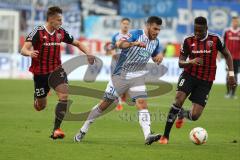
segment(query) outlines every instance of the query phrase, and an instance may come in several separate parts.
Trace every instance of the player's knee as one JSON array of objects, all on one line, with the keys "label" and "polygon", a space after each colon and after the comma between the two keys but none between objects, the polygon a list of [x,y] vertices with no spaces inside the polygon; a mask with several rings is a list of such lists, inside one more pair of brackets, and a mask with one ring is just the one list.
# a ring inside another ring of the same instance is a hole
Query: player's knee
[{"label": "player's knee", "polygon": [[138,99],[136,100],[136,104],[138,108],[139,109],[147,109],[147,103],[145,99]]},{"label": "player's knee", "polygon": [[63,94],[59,95],[59,101],[67,101],[68,99],[68,94]]},{"label": "player's knee", "polygon": [[184,102],[182,98],[180,97],[182,96],[176,96],[175,99],[175,103],[174,104],[179,107],[181,107],[182,106]]},{"label": "player's knee", "polygon": [[172,103],[179,108],[181,108],[183,104],[183,102],[176,99],[175,102],[176,103]]},{"label": "player's knee", "polygon": [[40,111],[44,109],[46,106],[46,102],[45,101],[41,101],[35,100],[34,105],[34,107],[36,111]]},{"label": "player's knee", "polygon": [[198,115],[192,115],[191,119],[193,120],[191,121],[197,121],[198,120],[200,116]]},{"label": "player's knee", "polygon": [[99,107],[99,108],[102,112],[106,110],[109,106],[113,104],[114,100],[112,99],[105,98],[104,100],[100,102]]},{"label": "player's knee", "polygon": [[47,106],[45,105],[34,105],[35,110],[37,111],[41,111]]}]

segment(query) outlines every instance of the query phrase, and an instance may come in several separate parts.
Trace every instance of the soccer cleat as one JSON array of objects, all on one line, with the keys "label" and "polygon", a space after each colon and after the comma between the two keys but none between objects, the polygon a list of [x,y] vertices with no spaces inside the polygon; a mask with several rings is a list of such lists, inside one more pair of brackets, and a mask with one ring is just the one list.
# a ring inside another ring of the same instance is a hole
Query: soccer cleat
[{"label": "soccer cleat", "polygon": [[176,128],[181,128],[183,126],[184,122],[184,117],[183,112],[184,114],[184,110],[182,107],[179,113],[178,112],[178,117],[175,124]]},{"label": "soccer cleat", "polygon": [[239,98],[235,95],[236,96],[232,95],[231,98],[236,100],[237,99]]},{"label": "soccer cleat", "polygon": [[74,142],[81,142],[84,137],[86,134],[85,132],[80,131],[80,132],[76,134],[74,138]]},{"label": "soccer cleat", "polygon": [[230,94],[225,94],[224,98],[228,99],[232,96]]},{"label": "soccer cleat", "polygon": [[154,142],[158,141],[161,137],[161,135],[159,134],[149,134],[145,141],[145,145],[150,145]]},{"label": "soccer cleat", "polygon": [[168,138],[164,136],[162,136],[159,141],[160,144],[168,144]]},{"label": "soccer cleat", "polygon": [[59,128],[55,130],[50,137],[51,138],[55,140],[56,139],[63,139],[65,136],[64,132]]},{"label": "soccer cleat", "polygon": [[175,124],[176,128],[181,128],[183,126],[184,122],[184,118],[179,118],[177,119]]},{"label": "soccer cleat", "polygon": [[117,111],[119,111],[123,110],[123,106],[120,104],[118,104],[116,108]]}]

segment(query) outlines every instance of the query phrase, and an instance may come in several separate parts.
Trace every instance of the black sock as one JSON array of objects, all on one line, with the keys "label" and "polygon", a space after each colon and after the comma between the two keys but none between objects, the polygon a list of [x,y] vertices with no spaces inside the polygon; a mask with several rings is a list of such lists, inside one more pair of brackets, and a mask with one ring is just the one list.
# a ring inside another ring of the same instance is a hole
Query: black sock
[{"label": "black sock", "polygon": [[168,138],[169,140],[169,136],[172,126],[174,123],[177,116],[177,115],[181,109],[182,108],[177,107],[174,103],[171,108],[170,109],[170,110],[168,114],[167,121],[165,127],[164,136]]},{"label": "black sock", "polygon": [[54,127],[53,131],[54,131],[59,128],[60,128],[60,126],[64,117],[66,113],[68,101],[67,100],[65,101],[59,101],[57,105],[56,104],[55,114],[55,118]]},{"label": "black sock", "polygon": [[235,96],[236,88],[237,87],[234,87],[231,89],[232,93],[231,91],[231,96],[234,97]]},{"label": "black sock", "polygon": [[230,92],[230,89],[228,81],[228,79],[226,79],[227,84],[226,82],[227,93],[229,96]]}]

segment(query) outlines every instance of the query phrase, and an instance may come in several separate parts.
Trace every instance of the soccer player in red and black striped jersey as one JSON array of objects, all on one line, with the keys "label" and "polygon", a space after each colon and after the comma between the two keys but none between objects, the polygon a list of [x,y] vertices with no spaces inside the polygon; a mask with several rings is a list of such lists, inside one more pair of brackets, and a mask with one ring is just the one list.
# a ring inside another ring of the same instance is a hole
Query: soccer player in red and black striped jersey
[{"label": "soccer player in red and black striped jersey", "polygon": [[[66,73],[61,65],[60,52],[60,46],[61,42],[67,43],[77,47],[84,53],[88,56],[88,60],[90,64],[94,64],[94,56],[90,55],[88,49],[82,44],[78,40],[74,40],[73,36],[70,35],[66,30],[61,27],[62,23],[62,9],[56,6],[48,8],[47,14],[47,19],[46,24],[41,26],[37,26],[27,37],[23,47],[20,53],[25,56],[30,56],[32,59],[32,63],[29,70],[33,73],[34,85],[35,90],[34,97],[34,106],[37,111],[40,111],[44,109],[47,103],[47,96],[51,86],[56,92],[60,102],[56,105],[54,126],[51,138],[55,139],[64,137],[64,132],[60,128],[61,123],[65,115],[68,101],[68,82]],[[50,81],[55,83],[50,84]]]},{"label": "soccer player in red and black striped jersey", "polygon": [[[187,37],[184,40],[179,58],[179,64],[180,68],[184,68],[183,72],[179,78],[175,100],[171,107],[168,115],[166,124],[164,134],[159,141],[162,144],[167,144],[169,139],[170,132],[173,124],[178,116],[176,123],[176,127],[178,128],[182,127],[184,118],[195,121],[199,118],[207,102],[208,96],[215,78],[216,68],[216,59],[219,50],[222,53],[226,60],[229,70],[229,76],[228,78],[230,87],[236,86],[236,82],[233,74],[233,64],[231,55],[221,39],[218,35],[208,32],[207,22],[206,18],[202,17],[197,17],[194,21],[194,34]],[[181,107],[188,96],[192,103],[192,110],[185,110]]]},{"label": "soccer player in red and black striped jersey", "polygon": [[[240,71],[240,30],[238,17],[232,17],[232,27],[226,29],[223,34],[223,38],[227,48],[228,48],[231,54],[233,59],[234,73],[236,81],[237,81],[237,75]],[[236,88],[237,87],[231,88],[229,87],[228,83],[226,83],[227,89],[227,93],[225,97],[228,98],[238,98],[235,96]]]}]

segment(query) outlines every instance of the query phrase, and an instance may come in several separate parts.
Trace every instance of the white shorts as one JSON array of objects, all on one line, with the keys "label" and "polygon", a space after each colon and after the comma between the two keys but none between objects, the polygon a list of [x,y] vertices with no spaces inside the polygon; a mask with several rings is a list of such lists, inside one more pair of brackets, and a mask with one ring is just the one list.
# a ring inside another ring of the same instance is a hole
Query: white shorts
[{"label": "white shorts", "polygon": [[133,102],[138,98],[146,98],[147,96],[146,88],[145,83],[145,79],[144,77],[140,77],[131,79],[125,79],[118,75],[114,75],[107,85],[104,96],[105,99],[109,99],[114,100],[121,96],[123,94],[127,92],[130,96]]}]

